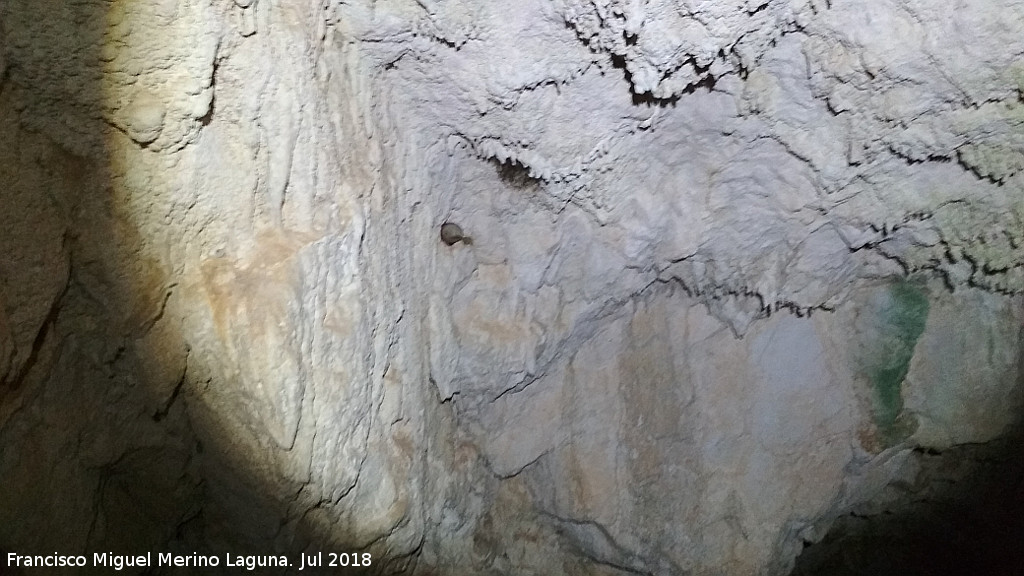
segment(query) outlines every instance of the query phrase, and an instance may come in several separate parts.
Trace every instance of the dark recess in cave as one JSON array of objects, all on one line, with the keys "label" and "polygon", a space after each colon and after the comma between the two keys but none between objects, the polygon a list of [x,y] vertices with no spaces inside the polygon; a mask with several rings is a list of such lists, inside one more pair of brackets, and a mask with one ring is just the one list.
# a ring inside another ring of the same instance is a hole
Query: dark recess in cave
[{"label": "dark recess in cave", "polygon": [[905,500],[868,511],[855,511],[838,519],[822,542],[806,545],[791,576],[995,576],[1024,575],[1024,433],[1018,432],[989,444],[957,446],[944,451],[918,450],[922,471],[922,481],[929,483],[927,490],[916,492],[910,486],[890,485],[881,496]]},{"label": "dark recess in cave", "polygon": [[530,169],[518,160],[508,159],[502,162],[495,159],[491,159],[501,180],[508,185],[521,190],[534,189],[540,186],[543,180],[530,175]]}]

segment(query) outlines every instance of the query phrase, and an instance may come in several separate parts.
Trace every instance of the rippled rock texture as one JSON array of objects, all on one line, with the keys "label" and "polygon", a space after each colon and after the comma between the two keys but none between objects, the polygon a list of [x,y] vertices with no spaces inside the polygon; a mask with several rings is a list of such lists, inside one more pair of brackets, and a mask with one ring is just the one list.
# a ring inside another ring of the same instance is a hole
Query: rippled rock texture
[{"label": "rippled rock texture", "polygon": [[[1022,394],[1024,244],[1024,3],[1017,0],[895,1],[471,0],[4,0],[0,5],[0,506],[0,548],[23,553],[180,552],[298,555],[301,551],[371,552],[369,572],[393,574],[784,575],[807,545],[850,538],[871,549],[874,536],[850,536],[860,519],[907,508],[949,482],[968,494],[981,466],[1012,488]],[[807,548],[812,568],[845,570],[825,548]],[[962,458],[964,447],[994,443],[998,456]],[[933,472],[959,460],[977,464],[947,475]]]}]

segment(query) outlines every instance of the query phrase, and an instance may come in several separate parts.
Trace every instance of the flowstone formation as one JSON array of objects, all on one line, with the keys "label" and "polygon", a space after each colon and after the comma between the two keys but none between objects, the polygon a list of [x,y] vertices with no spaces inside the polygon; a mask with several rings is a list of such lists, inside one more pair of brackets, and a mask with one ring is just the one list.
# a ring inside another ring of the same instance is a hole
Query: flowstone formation
[{"label": "flowstone formation", "polygon": [[[877,1],[478,0],[177,1],[81,0],[76,2],[4,0],[0,10],[0,291],[0,549],[25,554],[143,553],[285,555],[299,565],[299,552],[369,553],[371,574],[788,575],[802,550],[821,540],[844,542],[850,526],[929,499],[941,483],[945,503],[970,490],[978,468],[1000,460],[988,483],[1013,487],[1021,469],[976,446],[1011,446],[1022,403],[1024,300],[1024,1]],[[825,547],[806,550],[814,566],[843,569]],[[874,546],[872,534],[848,537]]]}]

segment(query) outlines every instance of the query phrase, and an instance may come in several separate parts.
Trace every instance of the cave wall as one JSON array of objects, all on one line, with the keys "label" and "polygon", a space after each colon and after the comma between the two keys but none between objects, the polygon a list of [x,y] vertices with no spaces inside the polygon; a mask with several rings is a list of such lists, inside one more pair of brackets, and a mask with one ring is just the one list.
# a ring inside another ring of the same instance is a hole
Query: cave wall
[{"label": "cave wall", "polygon": [[[374,572],[432,574],[786,574],[804,543],[820,540],[834,520],[898,482],[914,483],[923,453],[995,440],[1015,428],[1020,407],[1024,272],[1024,73],[1021,2],[817,2],[530,1],[519,3],[394,0],[371,2],[5,0],[0,9],[0,459],[0,549],[29,552],[184,551],[294,554],[304,550],[371,551]],[[458,223],[472,240],[447,246],[437,236],[443,221]]]}]

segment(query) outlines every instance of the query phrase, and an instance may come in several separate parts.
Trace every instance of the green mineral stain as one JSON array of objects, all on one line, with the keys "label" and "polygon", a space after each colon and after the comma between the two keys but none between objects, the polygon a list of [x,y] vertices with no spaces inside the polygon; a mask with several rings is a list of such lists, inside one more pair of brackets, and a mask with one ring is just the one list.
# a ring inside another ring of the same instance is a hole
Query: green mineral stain
[{"label": "green mineral stain", "polygon": [[862,360],[864,372],[871,385],[874,404],[874,419],[881,439],[885,446],[891,446],[910,433],[900,418],[903,408],[902,385],[909,369],[915,346],[924,329],[929,310],[928,297],[921,287],[911,282],[903,281],[890,286],[875,312],[872,341],[868,342]]}]

